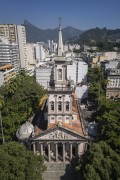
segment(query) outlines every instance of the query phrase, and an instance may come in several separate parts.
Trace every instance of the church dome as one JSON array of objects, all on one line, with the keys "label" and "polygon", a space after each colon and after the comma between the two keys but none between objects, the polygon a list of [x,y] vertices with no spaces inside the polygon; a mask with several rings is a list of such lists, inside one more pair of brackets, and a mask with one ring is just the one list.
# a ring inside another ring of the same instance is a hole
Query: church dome
[{"label": "church dome", "polygon": [[34,131],[34,126],[28,121],[25,123],[17,130],[16,135],[19,140],[24,140],[29,138],[30,136]]}]

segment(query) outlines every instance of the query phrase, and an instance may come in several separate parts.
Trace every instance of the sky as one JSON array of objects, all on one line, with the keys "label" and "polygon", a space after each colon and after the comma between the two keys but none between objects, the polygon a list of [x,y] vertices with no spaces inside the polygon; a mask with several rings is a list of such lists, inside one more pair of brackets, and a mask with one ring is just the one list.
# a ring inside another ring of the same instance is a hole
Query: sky
[{"label": "sky", "polygon": [[57,27],[58,25],[58,17],[61,16],[62,18],[62,27],[71,26],[81,30],[86,30],[88,29],[97,27],[101,28],[106,27],[109,29],[113,29],[120,28],[120,0],[0,0],[0,24],[7,23],[22,24],[24,21],[24,19],[28,20],[30,23],[42,29],[48,29],[48,28],[52,29]]}]

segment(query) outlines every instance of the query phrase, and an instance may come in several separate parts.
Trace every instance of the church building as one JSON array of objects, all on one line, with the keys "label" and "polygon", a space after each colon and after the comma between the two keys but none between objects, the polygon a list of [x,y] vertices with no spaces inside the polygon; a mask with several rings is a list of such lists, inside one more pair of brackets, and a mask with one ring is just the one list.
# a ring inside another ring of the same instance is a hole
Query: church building
[{"label": "church building", "polygon": [[34,134],[29,140],[29,148],[33,149],[34,153],[39,154],[37,155],[41,154],[44,158],[45,162],[69,162],[73,159],[80,156],[84,153],[87,148],[88,142],[87,133],[86,135],[85,129],[82,123],[81,114],[80,103],[70,83],[67,78],[67,61],[65,57],[64,58],[63,47],[62,34],[61,27],[61,23],[59,23],[59,32],[58,49],[58,53],[54,63],[53,74],[54,79],[51,80],[48,84],[47,91],[48,89],[48,96],[44,104],[47,108],[46,109],[44,113],[43,111],[44,116],[41,116],[41,118],[45,117],[45,118],[42,122],[46,121],[47,122],[47,126],[43,129],[38,126],[36,126]]}]

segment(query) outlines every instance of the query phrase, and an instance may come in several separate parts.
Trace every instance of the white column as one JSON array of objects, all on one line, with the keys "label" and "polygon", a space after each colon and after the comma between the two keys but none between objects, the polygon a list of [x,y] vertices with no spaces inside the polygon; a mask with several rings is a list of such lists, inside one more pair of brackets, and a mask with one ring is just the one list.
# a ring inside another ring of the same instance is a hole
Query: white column
[{"label": "white column", "polygon": [[55,153],[56,163],[58,160],[58,143],[55,143]]},{"label": "white column", "polygon": [[40,152],[43,157],[43,143],[40,143]]},{"label": "white column", "polygon": [[72,160],[72,143],[70,143],[70,160]]},{"label": "white column", "polygon": [[78,156],[80,156],[80,150],[79,146],[80,148],[80,143],[77,143],[78,149],[77,147],[78,151]]},{"label": "white column", "polygon": [[63,162],[65,162],[65,143],[61,144],[63,145]]},{"label": "white column", "polygon": [[51,152],[50,147],[50,143],[48,143],[48,161],[51,162]]},{"label": "white column", "polygon": [[[50,114],[50,107],[49,98],[49,94],[48,97],[48,103],[47,101],[48,105],[48,114]],[[48,115],[48,124],[50,124],[50,115]],[[48,84],[49,84],[49,83],[48,82]]]},{"label": "white column", "polygon": [[64,102],[65,104],[64,98],[65,100],[65,95],[62,96],[63,99],[62,106],[63,104],[62,109],[63,114],[65,111],[65,106]]},{"label": "white column", "polygon": [[55,102],[54,106],[55,110],[55,115],[57,112],[57,95],[55,95]]},{"label": "white column", "polygon": [[[72,113],[72,95],[70,95],[70,101],[69,108],[70,108],[69,111],[71,115]],[[71,118],[69,122],[71,125],[72,123],[72,115]]]},{"label": "white column", "polygon": [[70,95],[70,113],[72,113],[72,95]]},{"label": "white column", "polygon": [[65,83],[65,67],[63,65],[63,83]]},{"label": "white column", "polygon": [[79,145],[79,155],[82,155],[84,152],[85,151],[84,146],[84,142],[81,142]]}]

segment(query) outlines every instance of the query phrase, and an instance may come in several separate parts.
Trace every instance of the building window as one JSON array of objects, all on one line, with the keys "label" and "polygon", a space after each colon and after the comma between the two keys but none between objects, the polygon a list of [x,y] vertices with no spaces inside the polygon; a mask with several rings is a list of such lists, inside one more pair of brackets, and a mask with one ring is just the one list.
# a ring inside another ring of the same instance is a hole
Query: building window
[{"label": "building window", "polygon": [[60,116],[58,116],[58,120],[62,120],[62,117]]},{"label": "building window", "polygon": [[62,111],[62,102],[60,100],[58,103],[58,110],[61,111]]},{"label": "building window", "polygon": [[69,120],[69,117],[66,117],[66,120]]},{"label": "building window", "polygon": [[54,117],[52,115],[51,120],[54,120]]},{"label": "building window", "polygon": [[53,100],[50,104],[51,108],[51,111],[54,111],[54,104]]},{"label": "building window", "polygon": [[69,111],[69,102],[67,100],[66,105],[66,111]]},{"label": "building window", "polygon": [[62,69],[58,69],[58,80],[62,80]]},{"label": "building window", "polygon": [[54,116],[51,116],[50,119],[50,123],[55,123],[55,119]]}]

